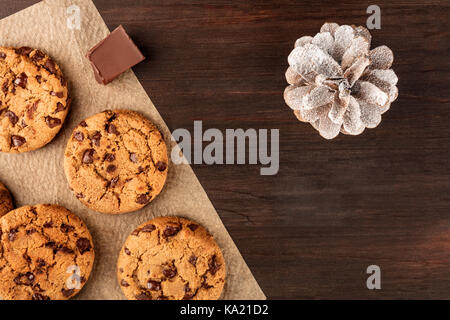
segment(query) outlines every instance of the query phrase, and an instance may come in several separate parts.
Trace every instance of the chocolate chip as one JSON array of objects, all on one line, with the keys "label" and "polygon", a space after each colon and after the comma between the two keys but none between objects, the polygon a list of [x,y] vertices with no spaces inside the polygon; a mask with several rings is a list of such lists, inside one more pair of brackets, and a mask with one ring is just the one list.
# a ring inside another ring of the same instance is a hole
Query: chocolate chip
[{"label": "chocolate chip", "polygon": [[118,181],[119,181],[119,177],[116,177],[112,179],[111,180],[109,183],[108,187],[113,188],[116,186]]},{"label": "chocolate chip", "polygon": [[53,224],[52,222],[48,222],[44,223],[43,227],[46,228],[50,228],[54,225]]},{"label": "chocolate chip", "polygon": [[63,233],[67,233],[75,230],[76,229],[72,226],[64,223],[62,223],[60,227],[60,228]]},{"label": "chocolate chip", "polygon": [[139,294],[134,297],[138,300],[152,300],[152,298],[151,294],[146,292],[143,292]]},{"label": "chocolate chip", "polygon": [[128,282],[123,279],[122,279],[120,283],[122,285],[120,286],[127,287],[129,286]]},{"label": "chocolate chip", "polygon": [[163,274],[165,277],[170,279],[176,276],[177,272],[177,268],[174,266],[166,266],[163,270]]},{"label": "chocolate chip", "polygon": [[105,161],[109,162],[113,162],[115,159],[115,155],[110,153],[106,153],[104,159]]},{"label": "chocolate chip", "polygon": [[75,252],[71,249],[67,247],[63,246],[59,248],[58,251],[59,251],[66,254],[72,254]]},{"label": "chocolate chip", "polygon": [[74,293],[74,289],[62,289],[61,291],[63,296],[67,298],[68,297],[69,297]]},{"label": "chocolate chip", "polygon": [[31,259],[26,253],[22,253],[24,254],[22,255],[25,261],[28,261],[26,262],[31,263],[32,260]]},{"label": "chocolate chip", "polygon": [[117,130],[116,126],[113,124],[107,124],[106,126],[106,130],[108,133],[117,135],[120,133]]},{"label": "chocolate chip", "polygon": [[43,258],[39,258],[35,261],[37,262],[37,266],[40,268],[44,267],[46,264],[45,260],[41,259]]},{"label": "chocolate chip", "polygon": [[27,82],[28,77],[27,76],[23,71],[14,81],[14,84],[23,88],[26,88]]},{"label": "chocolate chip", "polygon": [[18,54],[24,55],[28,55],[33,49],[29,47],[22,47],[15,49],[15,52]]},{"label": "chocolate chip", "polygon": [[42,51],[38,50],[36,50],[34,55],[31,58],[32,60],[36,62],[42,60],[45,56],[45,55]]},{"label": "chocolate chip", "polygon": [[21,127],[24,128],[28,126],[23,118],[21,122]]},{"label": "chocolate chip", "polygon": [[82,142],[84,139],[84,134],[81,132],[78,131],[74,133],[74,137],[77,141]]},{"label": "chocolate chip", "polygon": [[33,288],[33,290],[38,292],[41,293],[46,291],[42,289],[38,283],[37,283],[35,284],[34,284],[32,288]]},{"label": "chocolate chip", "polygon": [[92,164],[94,160],[93,155],[94,157],[95,150],[93,149],[88,149],[84,152],[83,156],[82,161],[84,164]]},{"label": "chocolate chip", "polygon": [[66,108],[61,102],[57,102],[57,106],[54,113],[58,113],[65,110]]},{"label": "chocolate chip", "polygon": [[80,238],[76,241],[76,245],[81,254],[83,254],[91,250],[91,244],[89,239],[85,238]]},{"label": "chocolate chip", "polygon": [[117,168],[115,165],[108,165],[108,167],[106,169],[107,172],[110,173],[114,172]]},{"label": "chocolate chip", "polygon": [[16,229],[12,229],[9,231],[8,238],[10,242],[11,240],[11,242],[15,240],[16,240],[17,236],[17,234],[18,230]]},{"label": "chocolate chip", "polygon": [[61,125],[62,121],[61,120],[57,118],[53,118],[49,116],[46,116],[45,119],[45,121],[49,128],[53,128],[57,126]]},{"label": "chocolate chip", "polygon": [[201,286],[206,289],[214,288],[213,287],[213,286],[208,284],[206,281],[206,277],[203,277],[203,281]]},{"label": "chocolate chip", "polygon": [[35,77],[38,83],[41,84],[42,77],[40,75],[36,75]]},{"label": "chocolate chip", "polygon": [[28,272],[24,274],[23,273],[17,274],[19,275],[15,277],[13,281],[18,285],[24,285],[31,286],[33,283],[35,279],[35,275],[33,273],[29,272]]},{"label": "chocolate chip", "polygon": [[86,196],[82,193],[77,193],[76,196],[78,199],[81,199],[85,197]]},{"label": "chocolate chip", "polygon": [[44,66],[50,73],[55,74],[57,72],[56,67],[54,62],[50,58],[45,62]]},{"label": "chocolate chip", "polygon": [[186,283],[184,287],[184,290],[185,294],[183,298],[181,299],[184,300],[191,300],[194,296],[196,294],[194,294],[189,286],[189,283]]},{"label": "chocolate chip", "polygon": [[193,297],[192,293],[185,293],[185,294],[182,299],[183,300],[191,300]]},{"label": "chocolate chip", "polygon": [[36,110],[37,110],[37,105],[38,107],[39,100],[36,101],[32,104],[27,106],[27,116],[29,119],[33,119],[33,116]]},{"label": "chocolate chip", "polygon": [[221,265],[217,262],[216,257],[216,255],[213,255],[211,258],[211,259],[208,264],[209,269],[207,270],[212,274],[210,275],[215,275],[218,270],[219,270]]},{"label": "chocolate chip", "polygon": [[23,284],[21,282],[21,276],[19,273],[19,275],[15,277],[13,281],[14,281],[15,284],[19,285]]},{"label": "chocolate chip", "polygon": [[38,231],[34,228],[29,228],[31,229],[26,230],[26,234],[29,235],[33,234],[34,233]]},{"label": "chocolate chip", "polygon": [[143,232],[151,232],[155,230],[157,228],[152,224],[147,224],[149,225],[145,225],[143,228],[142,227],[140,231]]},{"label": "chocolate chip", "polygon": [[0,59],[5,59],[6,58],[6,54],[4,52],[0,52]]},{"label": "chocolate chip", "polygon": [[143,205],[148,203],[149,202],[151,197],[149,197],[149,196],[145,194],[142,194],[138,196],[136,200],[136,203],[141,204]]},{"label": "chocolate chip", "polygon": [[51,241],[49,243],[48,241],[45,245],[46,248],[49,248],[55,250],[57,249],[57,246],[55,242]]},{"label": "chocolate chip", "polygon": [[168,300],[170,299],[166,296],[162,295],[158,297],[157,300]]},{"label": "chocolate chip", "polygon": [[82,127],[88,127],[87,123],[85,121],[81,121],[79,125]]},{"label": "chocolate chip", "polygon": [[30,235],[38,231],[34,228],[32,228],[27,230],[26,231],[26,235]]},{"label": "chocolate chip", "polygon": [[196,224],[189,224],[188,227],[190,230],[194,232],[199,226]]},{"label": "chocolate chip", "polygon": [[163,234],[166,238],[169,237],[176,235],[181,229],[181,226],[177,225],[178,226],[168,225],[165,229],[163,233]]},{"label": "chocolate chip", "polygon": [[126,247],[125,246],[124,251],[127,255],[131,255],[131,251]]},{"label": "chocolate chip", "polygon": [[32,300],[50,300],[50,298],[49,297],[44,295],[40,293],[33,293],[32,298]]},{"label": "chocolate chip", "polygon": [[35,275],[33,273],[29,272],[28,271],[25,275],[25,277],[28,282],[28,283],[32,284],[35,279]]},{"label": "chocolate chip", "polygon": [[123,268],[119,268],[119,272],[122,273],[124,272],[124,269]]},{"label": "chocolate chip", "polygon": [[147,288],[150,290],[155,291],[161,290],[161,283],[156,281],[149,280],[147,284]]},{"label": "chocolate chip", "polygon": [[116,119],[117,117],[117,116],[114,112],[110,110],[105,110],[107,111],[104,111],[108,117],[107,122],[109,123]]},{"label": "chocolate chip", "polygon": [[59,97],[57,98],[62,98],[64,97],[64,93],[62,92],[56,92],[52,91],[51,90],[50,95],[55,96]]},{"label": "chocolate chip", "polygon": [[14,147],[19,147],[23,145],[26,141],[26,139],[20,136],[14,135],[12,135],[11,138],[11,145]]},{"label": "chocolate chip", "polygon": [[139,162],[138,161],[137,157],[135,153],[130,153],[129,158],[131,162],[135,163]]},{"label": "chocolate chip", "polygon": [[12,125],[14,126],[18,121],[19,120],[15,113],[9,110],[5,112],[5,116],[8,117]]},{"label": "chocolate chip", "polygon": [[100,141],[102,136],[100,132],[96,131],[98,132],[95,132],[93,136],[92,135],[91,140],[98,148],[100,145]]},{"label": "chocolate chip", "polygon": [[80,277],[80,282],[83,283],[84,283],[88,280],[83,276]]},{"label": "chocolate chip", "polygon": [[2,88],[2,90],[5,95],[8,93],[9,85],[8,80],[7,80],[3,83]]},{"label": "chocolate chip", "polygon": [[196,266],[197,261],[197,257],[195,255],[191,255],[188,260],[189,262],[190,263],[194,266]]},{"label": "chocolate chip", "polygon": [[167,164],[163,162],[159,161],[156,163],[156,167],[159,171],[163,171],[166,170],[167,166]]}]

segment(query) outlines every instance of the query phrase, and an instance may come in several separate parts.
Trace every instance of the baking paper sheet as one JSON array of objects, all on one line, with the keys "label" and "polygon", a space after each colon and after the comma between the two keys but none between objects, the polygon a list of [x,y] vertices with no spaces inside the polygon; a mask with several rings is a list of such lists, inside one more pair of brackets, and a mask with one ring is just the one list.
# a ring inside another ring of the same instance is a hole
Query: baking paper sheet
[{"label": "baking paper sheet", "polygon": [[[157,110],[132,71],[128,71],[107,86],[99,85],[95,80],[89,63],[84,54],[110,32],[91,0],[68,1],[64,0],[47,0],[39,3],[4,19],[0,20],[0,45],[17,47],[26,46],[37,48],[47,52],[61,67],[68,81],[73,103],[67,119],[61,131],[51,143],[42,149],[28,153],[15,155],[0,153],[0,181],[4,182],[14,195],[16,207],[41,203],[56,203],[66,207],[83,219],[91,231],[96,249],[96,262],[89,280],[77,298],[82,299],[125,299],[116,280],[116,262],[120,248],[128,235],[140,224],[157,216],[178,215],[193,219],[206,227],[213,235],[222,248],[227,264],[227,276],[223,299],[265,299],[264,295],[225,228],[204,190],[189,165],[175,165],[171,164],[167,183],[162,193],[151,203],[141,210],[130,214],[108,215],[95,212],[82,205],[70,191],[63,170],[63,155],[66,144],[75,126],[83,119],[106,109],[122,108],[135,110],[143,114],[157,125],[165,137],[170,152],[174,145],[170,138],[170,132]],[[66,11],[73,4],[80,8],[80,28],[77,30],[76,20],[70,20],[69,25],[76,28],[69,28],[67,21],[75,11]]]}]

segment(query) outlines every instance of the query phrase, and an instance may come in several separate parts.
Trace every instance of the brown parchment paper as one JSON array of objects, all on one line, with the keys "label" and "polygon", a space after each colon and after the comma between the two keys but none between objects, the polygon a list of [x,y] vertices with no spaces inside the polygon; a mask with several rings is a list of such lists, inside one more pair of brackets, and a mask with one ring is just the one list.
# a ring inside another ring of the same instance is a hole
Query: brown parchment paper
[{"label": "brown parchment paper", "polygon": [[[204,225],[213,235],[223,250],[227,264],[227,278],[223,299],[265,299],[264,295],[225,228],[204,190],[189,165],[170,165],[169,175],[163,192],[151,203],[141,210],[130,214],[108,215],[95,212],[85,207],[77,200],[69,189],[63,170],[63,157],[64,149],[74,127],[83,119],[106,109],[121,108],[130,109],[140,112],[153,121],[163,133],[170,153],[174,145],[168,128],[132,71],[128,71],[107,86],[99,85],[95,80],[88,60],[84,57],[86,52],[110,32],[91,0],[46,0],[8,17],[0,20],[0,46],[28,46],[42,49],[55,59],[62,69],[69,83],[73,103],[67,120],[58,136],[47,146],[39,150],[28,153],[15,155],[0,153],[0,178],[12,192],[17,206],[45,203],[56,203],[66,207],[83,219],[91,231],[96,249],[96,262],[90,279],[77,297],[81,299],[125,299],[116,280],[116,262],[120,248],[128,235],[140,224],[157,216],[178,215],[190,218]],[[80,7],[81,19],[81,30],[67,28],[67,8],[74,4]]]}]

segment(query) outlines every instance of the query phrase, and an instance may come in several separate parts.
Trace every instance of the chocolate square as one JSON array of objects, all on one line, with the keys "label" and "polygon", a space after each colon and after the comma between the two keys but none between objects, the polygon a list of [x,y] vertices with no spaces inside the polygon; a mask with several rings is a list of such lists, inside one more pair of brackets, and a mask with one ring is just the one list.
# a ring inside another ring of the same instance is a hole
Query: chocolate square
[{"label": "chocolate square", "polygon": [[103,40],[89,50],[86,56],[91,63],[97,83],[105,84],[109,83],[122,73],[145,59],[145,58],[132,40],[126,32],[122,25],[121,25],[114,30]]}]

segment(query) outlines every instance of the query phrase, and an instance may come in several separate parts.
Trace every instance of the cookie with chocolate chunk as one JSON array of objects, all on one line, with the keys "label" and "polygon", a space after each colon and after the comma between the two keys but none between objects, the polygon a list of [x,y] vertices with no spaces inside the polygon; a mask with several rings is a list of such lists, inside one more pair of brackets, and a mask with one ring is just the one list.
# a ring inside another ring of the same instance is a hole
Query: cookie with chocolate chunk
[{"label": "cookie with chocolate chunk", "polygon": [[219,247],[211,235],[198,223],[179,217],[161,217],[149,221],[141,225],[128,237],[119,255],[117,267],[118,282],[126,297],[131,300],[212,300],[219,299],[224,287],[226,272],[225,260]]},{"label": "cookie with chocolate chunk", "polygon": [[21,207],[0,218],[0,298],[8,300],[66,300],[77,294],[86,282],[92,269],[95,254],[91,236],[85,224],[75,215],[63,207],[56,205],[41,204],[41,205]]},{"label": "cookie with chocolate chunk", "polygon": [[16,48],[0,47],[0,152],[17,153],[31,151],[42,147],[51,141],[60,130],[68,112],[69,102],[67,84],[59,67],[49,56],[39,50],[26,47]]},{"label": "cookie with chocolate chunk", "polygon": [[13,204],[11,195],[9,191],[5,186],[5,185],[0,182],[0,217],[1,217],[10,211],[13,210]]},{"label": "cookie with chocolate chunk", "polygon": [[161,192],[166,180],[168,169],[168,156],[165,142],[160,132],[151,122],[138,113],[125,110],[108,110],[93,116],[81,122],[74,130],[67,144],[64,157],[64,165],[65,173],[71,188],[78,199],[89,208],[102,213],[116,214],[135,211],[143,207],[150,202]]}]

